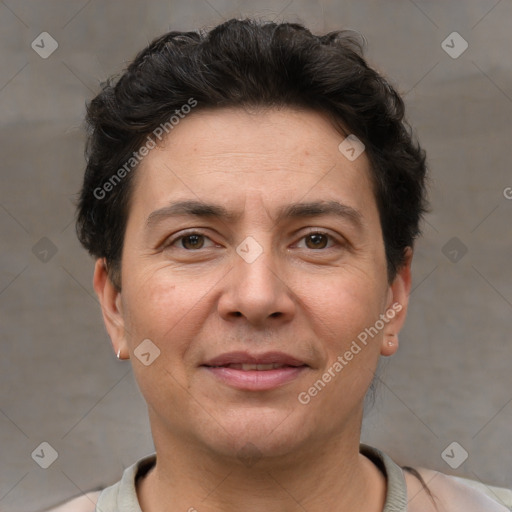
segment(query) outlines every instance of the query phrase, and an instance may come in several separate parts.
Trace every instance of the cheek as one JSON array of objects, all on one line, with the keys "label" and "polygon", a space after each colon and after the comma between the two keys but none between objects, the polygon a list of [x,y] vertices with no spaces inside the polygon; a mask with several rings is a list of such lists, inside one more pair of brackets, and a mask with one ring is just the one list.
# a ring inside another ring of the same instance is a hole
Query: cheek
[{"label": "cheek", "polygon": [[361,333],[366,328],[374,324],[382,312],[385,296],[385,291],[380,281],[371,275],[355,272],[345,272],[311,280],[307,283],[302,285],[300,294],[304,306],[314,324],[314,330],[319,337],[329,341],[325,348],[332,350],[341,350]]},{"label": "cheek", "polygon": [[148,338],[154,341],[161,350],[176,352],[181,349],[179,340],[184,337],[179,335],[199,327],[198,314],[201,310],[201,303],[210,287],[209,283],[204,280],[184,279],[175,273],[159,269],[159,270],[144,272],[139,278],[126,283],[124,288],[126,309],[125,320],[127,322],[128,336],[132,350],[143,339]]},{"label": "cheek", "polygon": [[[188,385],[187,355],[202,326],[206,309],[201,307],[201,300],[210,286],[202,280],[199,286],[195,280],[184,279],[174,273],[160,269],[155,271],[146,271],[136,278],[132,276],[131,281],[124,284],[125,319],[132,366],[139,387],[147,403],[154,412],[163,418],[175,418],[175,410],[186,410],[188,397],[183,391]],[[147,367],[137,355],[141,350],[137,347],[147,338],[158,347],[158,355]]]},{"label": "cheek", "polygon": [[[323,363],[308,387],[302,390],[309,398],[313,407],[317,407],[319,411],[331,410],[344,411],[351,410],[360,406],[374,376],[380,354],[381,332],[376,333],[370,330],[375,324],[382,312],[383,294],[380,282],[358,279],[353,281],[335,277],[322,287],[322,292],[310,298],[308,305],[310,317],[312,319],[314,332],[323,355]],[[341,417],[334,415],[331,420],[335,424]]]}]

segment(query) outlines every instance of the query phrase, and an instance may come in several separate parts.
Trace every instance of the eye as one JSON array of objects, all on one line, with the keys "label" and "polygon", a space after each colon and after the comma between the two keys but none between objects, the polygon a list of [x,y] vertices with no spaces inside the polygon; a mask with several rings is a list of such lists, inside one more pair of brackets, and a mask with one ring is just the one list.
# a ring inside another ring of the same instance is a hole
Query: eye
[{"label": "eye", "polygon": [[[305,244],[306,248],[316,250],[324,249],[329,248],[337,244],[333,237],[329,234],[324,232],[318,231],[314,231],[316,232],[311,232],[304,236],[301,240],[306,240]],[[329,240],[334,241],[334,244],[329,247],[327,247]]]},{"label": "eye", "polygon": [[[165,244],[165,248],[175,246],[178,242],[178,248],[183,249],[188,251],[192,251],[204,248],[206,240],[211,240],[205,235],[201,233],[197,232],[189,232],[171,240]],[[212,241],[210,247],[214,245]]]}]

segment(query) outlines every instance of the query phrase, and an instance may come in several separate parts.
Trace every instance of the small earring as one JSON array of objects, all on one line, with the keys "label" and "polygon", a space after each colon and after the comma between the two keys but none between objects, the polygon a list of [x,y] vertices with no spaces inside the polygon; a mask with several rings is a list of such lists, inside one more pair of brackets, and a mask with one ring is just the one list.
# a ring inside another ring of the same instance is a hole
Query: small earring
[{"label": "small earring", "polygon": [[395,340],[397,341],[396,335],[395,334],[391,334],[390,337],[387,342],[388,347],[392,347],[396,344]]},{"label": "small earring", "polygon": [[118,359],[120,359],[120,357],[121,349],[118,349],[117,356]]}]

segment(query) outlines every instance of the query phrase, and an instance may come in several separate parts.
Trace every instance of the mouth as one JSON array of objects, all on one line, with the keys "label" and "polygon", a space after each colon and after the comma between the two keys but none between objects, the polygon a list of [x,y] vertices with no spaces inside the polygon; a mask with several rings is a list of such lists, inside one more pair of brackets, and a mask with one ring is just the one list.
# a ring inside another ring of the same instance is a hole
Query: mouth
[{"label": "mouth", "polygon": [[295,368],[298,366],[280,364],[278,363],[261,364],[247,363],[230,363],[232,364],[213,366],[207,366],[213,368],[229,368],[237,370],[246,371],[267,371],[280,368]]},{"label": "mouth", "polygon": [[201,366],[217,381],[240,390],[253,391],[260,391],[269,390],[280,387],[298,378],[309,366],[304,362],[287,354],[275,352],[256,355],[239,352],[233,352],[216,357]]}]

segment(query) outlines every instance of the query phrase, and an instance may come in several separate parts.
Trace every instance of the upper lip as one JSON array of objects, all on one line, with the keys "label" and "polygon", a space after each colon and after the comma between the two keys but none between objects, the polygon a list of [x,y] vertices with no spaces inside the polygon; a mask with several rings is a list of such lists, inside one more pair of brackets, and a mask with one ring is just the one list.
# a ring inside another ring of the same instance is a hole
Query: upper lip
[{"label": "upper lip", "polygon": [[222,354],[203,363],[203,366],[225,366],[231,364],[270,364],[272,363],[296,367],[301,366],[308,366],[305,362],[282,352],[268,352],[260,354],[251,354],[247,352],[237,351],[239,352],[231,352]]}]

